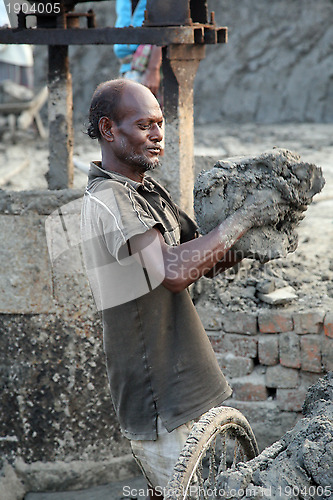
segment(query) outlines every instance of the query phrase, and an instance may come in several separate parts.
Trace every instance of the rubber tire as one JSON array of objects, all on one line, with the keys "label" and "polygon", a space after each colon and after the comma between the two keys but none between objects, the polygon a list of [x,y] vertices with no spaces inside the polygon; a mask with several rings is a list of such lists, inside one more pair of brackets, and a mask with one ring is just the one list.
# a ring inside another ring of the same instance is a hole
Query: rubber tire
[{"label": "rubber tire", "polygon": [[181,500],[185,498],[188,486],[199,462],[209,446],[210,442],[215,434],[219,434],[221,430],[232,429],[234,435],[241,444],[247,460],[251,460],[257,456],[259,452],[255,436],[247,420],[241,412],[236,409],[229,407],[213,408],[203,415],[194,426],[192,431],[186,441],[184,447],[174,468],[174,473],[167,486],[165,500]]}]

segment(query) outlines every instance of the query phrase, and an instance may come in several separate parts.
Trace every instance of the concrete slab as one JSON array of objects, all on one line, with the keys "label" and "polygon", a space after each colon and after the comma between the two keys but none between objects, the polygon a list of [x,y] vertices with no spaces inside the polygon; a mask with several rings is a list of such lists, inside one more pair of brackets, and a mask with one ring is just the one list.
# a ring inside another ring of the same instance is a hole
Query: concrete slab
[{"label": "concrete slab", "polygon": [[23,500],[118,500],[124,498],[132,499],[141,497],[143,500],[147,489],[147,485],[145,480],[142,476],[120,481],[119,481],[83,490],[56,492],[48,492],[28,493]]},{"label": "concrete slab", "polygon": [[48,256],[44,228],[45,217],[31,213],[25,216],[17,215],[9,216],[5,214],[0,214],[0,230],[3,240],[7,244],[1,246],[0,257],[3,264],[0,282],[0,313],[9,314],[38,314],[55,310],[52,294],[51,269]]}]

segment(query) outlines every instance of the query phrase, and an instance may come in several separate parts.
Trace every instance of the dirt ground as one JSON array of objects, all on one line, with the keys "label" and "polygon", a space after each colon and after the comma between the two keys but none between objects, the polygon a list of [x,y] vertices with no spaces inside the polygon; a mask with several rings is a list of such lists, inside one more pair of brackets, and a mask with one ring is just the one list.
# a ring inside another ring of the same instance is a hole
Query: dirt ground
[{"label": "dirt ground", "polygon": [[[295,253],[265,266],[264,273],[272,275],[281,283],[292,286],[298,297],[295,304],[298,309],[322,306],[328,311],[333,302],[333,124],[292,124],[262,125],[252,124],[217,124],[195,126],[195,156],[200,159],[200,166],[205,165],[206,169],[213,168],[214,160],[236,156],[257,154],[273,147],[286,148],[299,154],[304,161],[316,164],[323,169],[326,184],[322,192],[315,197],[299,227],[299,244]],[[10,190],[47,189],[45,175],[48,169],[48,143],[36,137],[35,132],[31,131],[17,136],[14,141],[4,137],[0,146],[0,188]],[[230,275],[217,282],[216,290],[225,308],[236,309],[241,301],[243,306],[250,309],[257,307],[258,299],[251,291],[253,272],[262,272],[262,265],[251,261],[244,264],[243,271],[236,276]],[[74,158],[87,166],[91,160],[100,158],[98,144],[79,131],[76,135],[74,151]],[[74,188],[85,188],[87,175],[75,167]]]},{"label": "dirt ground", "polygon": [[278,288],[285,286],[292,286],[298,297],[290,304],[299,310],[320,307],[331,311],[333,302],[333,134],[333,125],[321,124],[290,124],[268,125],[245,124],[240,126],[233,124],[228,126],[211,125],[196,129],[197,153],[206,152],[202,148],[216,147],[225,149],[225,157],[254,155],[274,147],[286,148],[299,154],[305,162],[313,163],[322,168],[326,183],[321,193],[315,196],[313,202],[305,213],[305,217],[298,228],[299,242],[297,250],[286,258],[276,260],[264,265],[251,261],[244,262],[238,276],[226,276],[214,285],[224,309],[237,311],[241,301],[243,309],[257,309],[258,301],[253,285],[258,275],[263,279],[273,276],[279,283]]}]

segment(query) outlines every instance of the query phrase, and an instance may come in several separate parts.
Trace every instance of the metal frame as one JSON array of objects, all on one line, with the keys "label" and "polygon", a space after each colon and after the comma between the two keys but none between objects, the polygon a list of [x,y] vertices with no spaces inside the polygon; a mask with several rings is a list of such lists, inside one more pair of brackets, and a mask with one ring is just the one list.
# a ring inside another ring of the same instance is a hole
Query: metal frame
[{"label": "metal frame", "polygon": [[[146,18],[143,27],[116,28],[112,27],[96,28],[94,11],[90,10],[86,13],[77,13],[73,10],[78,0],[48,0],[48,4],[57,2],[61,6],[59,14],[37,14],[37,28],[27,28],[27,19],[33,14],[21,11],[18,15],[18,28],[0,28],[0,44],[22,44],[45,45],[49,46],[49,64],[48,77],[49,99],[49,161],[48,184],[50,189],[61,189],[72,186],[73,176],[72,85],[69,68],[68,45],[121,44],[151,44],[163,47],[163,87],[164,113],[166,120],[166,153],[164,159],[165,168],[176,181],[170,189],[177,203],[189,213],[193,211],[192,195],[194,154],[193,149],[193,82],[200,61],[205,56],[205,44],[227,43],[227,28],[215,26],[214,12],[208,21],[207,0],[147,0]],[[30,5],[44,4],[43,0],[30,1]],[[81,18],[86,18],[86,28],[80,27]]]},{"label": "metal frame", "polygon": [[145,44],[147,43],[160,46],[166,46],[176,44],[205,44],[226,43],[227,39],[227,28],[223,27],[217,28],[209,24],[205,25],[166,27],[112,28],[113,27],[97,28],[17,28],[13,29],[7,28],[0,28],[0,44],[21,44],[44,45],[89,45],[100,44],[111,45],[116,43],[121,44]]}]

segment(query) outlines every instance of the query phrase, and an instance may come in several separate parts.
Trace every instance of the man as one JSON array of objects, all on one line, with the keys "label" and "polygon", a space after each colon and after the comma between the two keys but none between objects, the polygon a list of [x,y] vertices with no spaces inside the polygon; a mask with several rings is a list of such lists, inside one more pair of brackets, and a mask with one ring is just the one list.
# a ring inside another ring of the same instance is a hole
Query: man
[{"label": "man", "polygon": [[198,237],[195,223],[173,203],[166,191],[145,173],[159,165],[159,159],[163,151],[163,118],[159,104],[149,89],[138,83],[122,79],[103,83],[96,89],[91,102],[88,133],[91,138],[98,139],[101,149],[102,161],[92,163],[82,209],[82,236],[87,270],[97,306],[103,313],[104,342],[112,399],[122,432],[131,442],[133,453],[152,488],[165,487],[194,420],[212,407],[220,405],[231,395],[231,390],[218,366],[213,350],[188,293],[187,287],[202,275],[213,275],[235,264],[238,260],[232,252],[232,246],[251,226],[266,224],[272,217],[270,209],[276,201],[268,200],[258,191],[255,197],[247,200],[245,205],[205,236]]}]

